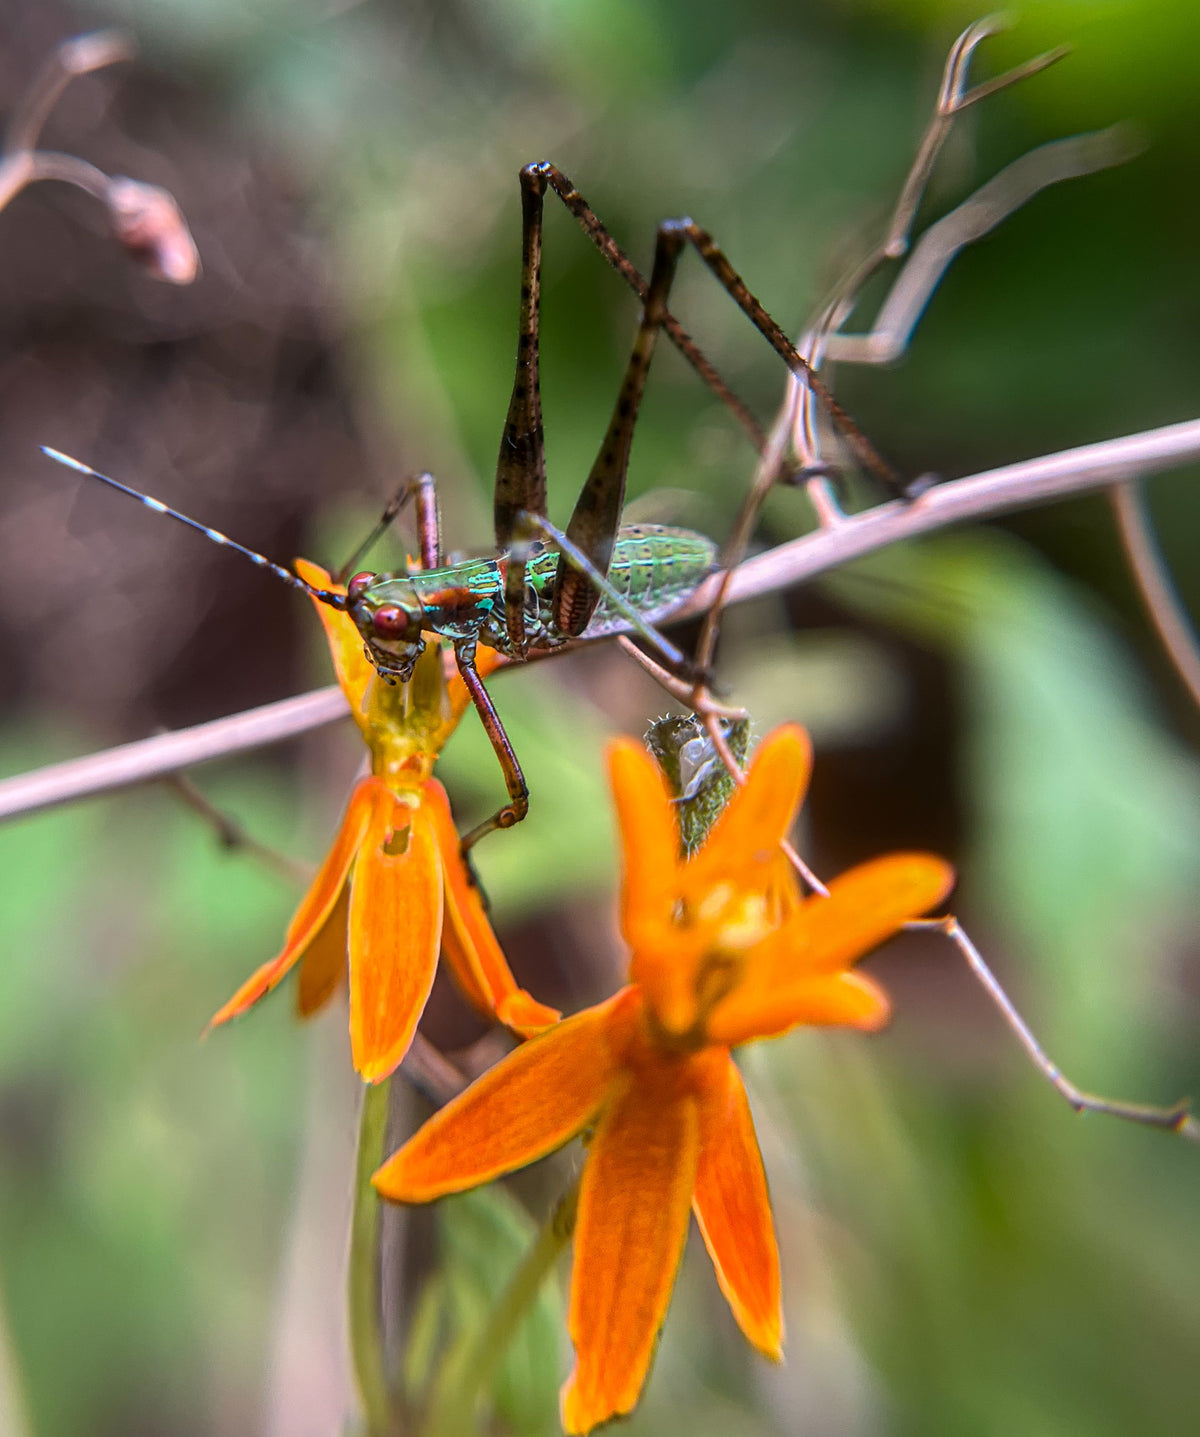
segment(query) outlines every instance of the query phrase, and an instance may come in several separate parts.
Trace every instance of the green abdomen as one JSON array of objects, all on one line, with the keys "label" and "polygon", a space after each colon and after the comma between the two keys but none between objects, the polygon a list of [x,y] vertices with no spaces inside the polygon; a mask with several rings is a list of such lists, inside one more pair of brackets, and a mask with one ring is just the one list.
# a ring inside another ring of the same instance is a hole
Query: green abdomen
[{"label": "green abdomen", "polygon": [[[608,576],[610,585],[651,622],[681,604],[715,568],[716,546],[706,537],[686,530],[654,525],[625,526],[618,532]],[[557,552],[547,548],[530,559],[526,569],[527,597],[527,641],[534,647],[549,647],[568,641],[552,624],[552,592],[560,558]],[[603,597],[585,632],[593,637],[628,625]],[[480,635],[483,642],[502,651],[508,650],[502,607],[497,605]]]}]

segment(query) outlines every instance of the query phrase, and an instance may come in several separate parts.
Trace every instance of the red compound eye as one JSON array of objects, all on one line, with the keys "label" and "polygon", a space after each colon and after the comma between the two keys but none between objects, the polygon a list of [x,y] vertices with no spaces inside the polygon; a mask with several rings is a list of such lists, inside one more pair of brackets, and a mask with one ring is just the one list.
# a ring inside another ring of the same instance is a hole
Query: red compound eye
[{"label": "red compound eye", "polygon": [[404,636],[409,626],[409,616],[404,609],[396,605],[385,605],[375,611],[372,617],[372,626],[376,635],[385,638],[400,638]]},{"label": "red compound eye", "polygon": [[347,597],[350,602],[356,602],[375,579],[377,575],[368,571],[362,571],[354,575],[349,581],[347,588]]}]

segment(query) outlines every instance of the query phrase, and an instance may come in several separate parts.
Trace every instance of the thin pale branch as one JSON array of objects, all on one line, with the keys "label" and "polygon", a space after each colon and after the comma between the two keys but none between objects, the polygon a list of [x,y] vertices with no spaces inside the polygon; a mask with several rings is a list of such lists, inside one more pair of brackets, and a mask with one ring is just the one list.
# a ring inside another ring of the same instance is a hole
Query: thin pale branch
[{"label": "thin pale branch", "polygon": [[[727,596],[732,603],[758,597],[807,581],[889,545],[963,523],[1144,477],[1200,459],[1200,418],[1027,461],[937,485],[917,500],[885,503],[748,560],[733,572]],[[288,739],[346,716],[348,707],[338,688],[330,687],[192,728],[151,738],[0,781],[0,820],[127,787],[202,763]],[[679,619],[707,613],[720,589],[721,577],[715,575],[676,613]]]},{"label": "thin pale branch", "polygon": [[1175,1133],[1193,1142],[1200,1142],[1200,1122],[1191,1114],[1189,1102],[1186,1098],[1166,1108],[1104,1098],[1081,1089],[1066,1077],[1046,1052],[956,918],[948,916],[940,919],[917,920],[904,925],[909,931],[936,931],[948,938],[961,954],[1038,1070],[1077,1113],[1093,1112]]},{"label": "thin pale branch", "polygon": [[1169,657],[1196,704],[1200,707],[1200,650],[1195,632],[1173,586],[1149,523],[1139,485],[1132,483],[1113,487],[1109,493],[1124,553],[1150,618]]},{"label": "thin pale branch", "polygon": [[[834,527],[809,534],[748,560],[736,570],[729,597],[736,603],[799,584],[889,545],[966,522],[977,521],[1161,472],[1200,459],[1200,418],[1017,463],[934,486],[914,502],[892,501],[846,518]],[[718,581],[710,579],[674,617],[690,617],[707,610]]]},{"label": "thin pale branch", "polygon": [[281,742],[349,715],[349,707],[339,688],[332,686],[180,731],[159,735],[30,772],[0,783],[0,819],[36,811],[156,779],[201,763]]},{"label": "thin pale branch", "polygon": [[985,236],[1039,193],[1057,184],[1127,162],[1141,149],[1137,134],[1125,126],[1054,140],[1023,154],[923,232],[879,309],[869,333],[831,332],[824,340],[824,358],[831,362],[888,364],[904,353],[924,310],[951,263],[964,248]]}]

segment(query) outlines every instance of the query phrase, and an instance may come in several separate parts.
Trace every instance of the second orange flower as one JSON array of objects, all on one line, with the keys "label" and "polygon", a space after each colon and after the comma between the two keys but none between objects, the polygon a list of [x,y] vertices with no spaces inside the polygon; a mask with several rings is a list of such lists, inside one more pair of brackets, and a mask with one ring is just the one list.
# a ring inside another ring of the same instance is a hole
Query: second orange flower
[{"label": "second orange flower", "polygon": [[[456,673],[448,678],[440,647],[430,644],[406,685],[381,682],[363,653],[360,635],[347,615],[316,603],[330,646],[338,678],[371,753],[371,773],[355,785],[333,844],[291,922],[281,952],[254,973],[212,1019],[212,1027],[238,1016],[273,988],[301,961],[298,1007],[305,1016],[323,1006],[349,972],[351,1053],[356,1070],[370,1083],[386,1079],[406,1054],[433,983],[439,951],[444,952],[458,987],[476,1008],[526,1037],[553,1024],[559,1016],[519,988],[493,934],[480,897],[460,853],[458,836],[444,788],[432,775],[435,759],[467,708],[470,698]],[[317,566],[299,560],[296,571],[315,585],[329,587],[329,576]],[[478,667],[485,674],[497,659],[481,649]]]}]

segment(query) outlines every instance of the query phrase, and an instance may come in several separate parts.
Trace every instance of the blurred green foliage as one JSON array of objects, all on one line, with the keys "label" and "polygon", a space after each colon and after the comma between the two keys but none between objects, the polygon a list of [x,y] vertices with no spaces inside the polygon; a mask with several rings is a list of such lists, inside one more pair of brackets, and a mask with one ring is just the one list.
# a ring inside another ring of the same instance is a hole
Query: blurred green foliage
[{"label": "blurred green foliage", "polygon": [[[134,24],[146,68],[181,88],[180,131],[152,143],[231,137],[279,182],[331,282],[326,324],[358,416],[394,467],[437,470],[451,546],[487,546],[490,472],[509,389],[518,278],[518,166],[541,157],[560,163],[643,266],[659,218],[688,211],[713,231],[773,314],[794,329],[883,218],[920,133],[948,42],[976,13],[961,3],[490,0],[342,6],[130,0],[63,13],[61,34],[114,17]],[[338,1257],[341,1174],[302,1159],[315,1105],[335,1108],[330,1014],[317,1035],[293,1024],[286,994],[200,1045],[206,1017],[278,943],[294,895],[214,840],[161,793],[149,790],[28,819],[0,831],[0,1340],[11,1344],[9,1410],[27,1409],[30,1435],[284,1432],[293,1305],[302,1336],[342,1293],[286,1279],[307,1261],[297,1211],[333,1192],[320,1243]],[[785,1254],[790,1360],[771,1372],[741,1345],[704,1263],[686,1262],[652,1381],[631,1434],[1178,1434],[1194,1426],[1200,1317],[1196,1153],[1159,1135],[1072,1116],[1032,1071],[948,950],[904,950],[880,969],[897,994],[897,1022],[880,1038],[802,1033],[746,1055]],[[1162,1102],[1200,1086],[1197,1052],[1198,775],[1184,744],[1199,733],[1136,614],[1101,501],[1081,500],[905,555],[885,555],[827,587],[811,638],[772,603],[730,618],[723,662],[765,696],[757,716],[818,720],[817,815],[812,847],[867,855],[894,841],[885,803],[821,799],[823,761],[894,770],[925,720],[912,665],[929,660],[944,677],[948,749],[900,820],[907,843],[962,833],[960,910],[1066,1071],[1087,1087]],[[928,203],[938,213],[1033,143],[1128,118],[1144,127],[1148,150],[1130,165],[1046,193],[956,263],[896,369],[837,375],[839,393],[872,437],[904,471],[955,474],[1192,415],[1200,383],[1198,12],[1189,3],[1040,3],[980,56],[994,71],[1065,39],[1078,51],[1055,69],[972,113],[948,151]],[[499,921],[526,941],[541,914],[584,968],[615,863],[598,746],[607,727],[640,728],[662,698],[558,663],[498,678],[494,693],[532,781],[531,819],[478,854]],[[553,518],[564,519],[608,417],[637,309],[565,216],[547,209],[543,382]],[[723,535],[751,470],[745,443],[673,353],[662,353],[634,448],[631,492],[671,488],[688,495],[682,520]],[[309,749],[297,775],[255,760],[224,767],[204,787],[263,837],[313,859],[320,854],[358,750],[343,734]],[[415,1301],[470,1326],[524,1224],[503,1199],[475,1198],[442,1212],[440,1285]],[[779,364],[724,296],[689,262],[673,305],[761,414],[778,400]],[[497,1431],[543,1432],[561,1370],[550,1300],[509,1367]],[[1195,473],[1153,484],[1152,499],[1183,596],[1200,612]],[[34,708],[0,739],[6,773],[101,743],[87,718]],[[500,778],[469,716],[439,769],[462,806],[494,807]],[[315,537],[369,522],[371,505],[333,473]],[[783,494],[770,507],[766,538],[788,537],[810,522],[803,500]]]}]

